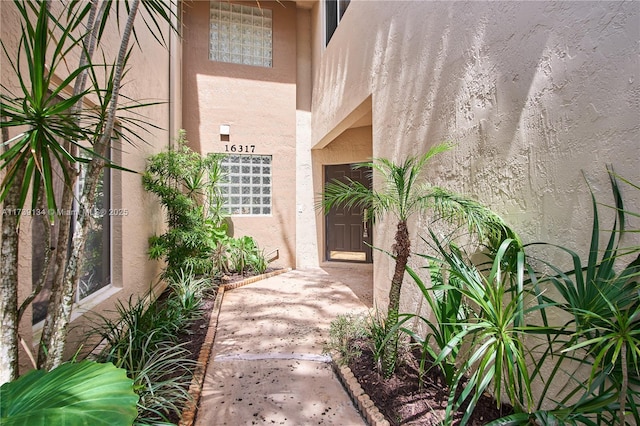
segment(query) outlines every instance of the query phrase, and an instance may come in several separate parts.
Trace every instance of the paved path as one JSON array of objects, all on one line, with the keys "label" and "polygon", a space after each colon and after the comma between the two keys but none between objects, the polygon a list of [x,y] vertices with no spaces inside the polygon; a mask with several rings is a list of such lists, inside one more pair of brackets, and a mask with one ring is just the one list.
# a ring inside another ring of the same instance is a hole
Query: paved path
[{"label": "paved path", "polygon": [[[329,324],[338,314],[363,312],[367,309],[347,286],[321,269],[292,271],[236,289],[225,292],[218,323],[218,327],[195,422],[195,426],[286,425],[294,426],[317,425],[359,426],[365,424],[332,370],[327,357],[322,354],[323,345],[328,335]],[[347,281],[353,272],[347,268],[342,275],[341,281]]]}]

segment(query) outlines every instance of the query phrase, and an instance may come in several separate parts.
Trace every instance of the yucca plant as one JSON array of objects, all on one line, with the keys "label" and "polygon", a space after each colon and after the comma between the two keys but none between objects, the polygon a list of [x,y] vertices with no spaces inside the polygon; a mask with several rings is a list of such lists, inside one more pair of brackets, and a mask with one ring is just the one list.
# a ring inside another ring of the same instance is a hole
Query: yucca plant
[{"label": "yucca plant", "polygon": [[[473,314],[456,323],[460,330],[449,339],[436,358],[435,364],[442,364],[454,355],[460,365],[455,375],[445,416],[450,421],[452,414],[467,401],[468,405],[460,423],[465,425],[484,390],[491,390],[499,407],[505,396],[516,412],[530,412],[536,404],[531,386],[535,376],[537,361],[530,349],[524,344],[528,335],[556,333],[553,328],[543,325],[529,325],[525,320],[549,307],[547,303],[536,303],[540,296],[539,292],[526,288],[524,254],[519,243],[508,238],[504,241],[492,257],[489,271],[472,263],[462,251],[452,243],[446,245],[434,238],[434,247],[449,276],[449,292],[459,292],[465,303],[473,308]],[[468,342],[468,350],[461,350],[462,341]],[[525,299],[531,296],[531,303],[525,303]],[[515,253],[516,259],[507,259]]]},{"label": "yucca plant", "polygon": [[[380,190],[373,190],[359,182],[348,179],[344,182],[335,180],[326,184],[319,205],[327,213],[335,206],[350,208],[355,207],[366,209],[367,215],[366,220],[377,220],[388,214],[393,215],[397,221],[392,255],[395,260],[394,270],[390,288],[385,323],[389,330],[397,330],[401,289],[407,264],[411,251],[411,242],[407,225],[409,218],[416,214],[431,212],[436,216],[451,222],[463,222],[482,239],[493,241],[499,241],[511,231],[497,215],[477,202],[461,195],[427,184],[423,174],[429,161],[434,157],[452,148],[449,144],[444,143],[433,146],[421,157],[410,157],[399,163],[383,158],[378,158],[368,162],[356,164],[355,168],[370,168],[381,177]],[[396,332],[389,340],[383,356],[383,375],[389,377],[394,373],[398,352],[398,336]]]},{"label": "yucca plant", "polygon": [[[470,311],[464,302],[461,294],[457,289],[461,284],[448,285],[448,274],[445,268],[438,259],[422,254],[417,255],[427,260],[432,287],[427,287],[420,276],[407,265],[407,271],[420,290],[423,298],[429,305],[433,319],[416,314],[400,314],[400,322],[416,318],[428,328],[424,336],[410,328],[404,327],[400,329],[411,337],[421,346],[421,353],[420,371],[425,373],[425,365],[429,356],[433,361],[439,357],[440,351],[452,342],[453,337],[464,331],[465,323]],[[444,357],[435,366],[439,367],[444,375],[447,385],[454,386],[457,372],[456,359],[462,343],[460,340],[457,345],[448,346],[449,353]],[[449,279],[456,280],[455,276]]]},{"label": "yucca plant", "polygon": [[[600,236],[602,232],[596,198],[591,192],[593,215],[591,239],[588,258],[585,264],[576,252],[565,247],[551,244],[535,244],[544,248],[556,249],[569,256],[574,268],[565,272],[549,261],[537,259],[554,271],[552,275],[543,279],[540,283],[550,283],[560,297],[544,296],[546,302],[552,303],[569,314],[571,319],[561,327],[562,333],[553,342],[564,346],[561,351],[547,349],[543,355],[553,360],[554,367],[544,389],[537,408],[539,415],[553,416],[563,421],[596,424],[625,424],[630,417],[636,424],[640,422],[639,400],[640,370],[640,246],[621,247],[621,239],[626,232],[639,232],[635,229],[626,229],[626,216],[639,217],[638,213],[625,209],[618,176],[609,168],[610,181],[615,204],[616,216],[603,251],[600,250]],[[564,388],[565,393],[559,400],[556,409],[544,411],[541,405],[547,400],[551,382],[564,376],[567,384]],[[565,365],[578,363],[590,369],[588,379],[585,383],[579,372]],[[623,179],[632,189],[639,190],[639,186]],[[571,402],[577,398],[579,403]]]}]

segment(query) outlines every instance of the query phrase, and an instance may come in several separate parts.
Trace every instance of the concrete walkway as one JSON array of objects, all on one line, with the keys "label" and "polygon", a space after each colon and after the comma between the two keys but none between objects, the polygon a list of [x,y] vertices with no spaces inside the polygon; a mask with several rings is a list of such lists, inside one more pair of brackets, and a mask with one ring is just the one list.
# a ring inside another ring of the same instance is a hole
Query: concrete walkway
[{"label": "concrete walkway", "polygon": [[327,338],[330,323],[338,314],[366,312],[367,308],[344,282],[371,282],[370,270],[344,265],[330,268],[329,272],[322,269],[295,270],[239,288],[225,292],[218,321],[218,327],[205,378],[195,422],[195,426],[284,425],[329,425],[356,426],[366,425],[333,371],[328,358],[322,354],[323,345]]}]

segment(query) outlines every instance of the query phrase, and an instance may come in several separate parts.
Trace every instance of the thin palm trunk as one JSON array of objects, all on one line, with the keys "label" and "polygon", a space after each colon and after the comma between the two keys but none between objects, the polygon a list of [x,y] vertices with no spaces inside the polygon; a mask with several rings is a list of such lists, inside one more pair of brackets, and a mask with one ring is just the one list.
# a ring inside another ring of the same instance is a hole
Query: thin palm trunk
[{"label": "thin palm trunk", "polygon": [[[18,374],[18,330],[17,301],[18,266],[19,241],[18,234],[18,220],[19,216],[12,211],[17,208],[20,195],[20,188],[16,184],[10,189],[3,206],[9,213],[2,216],[1,260],[0,279],[0,384],[16,379]],[[2,128],[2,141],[8,140],[8,128]],[[24,177],[20,175],[16,178],[20,180]]]},{"label": "thin palm trunk", "polygon": [[[393,247],[395,258],[395,268],[389,292],[389,301],[387,313],[386,328],[389,329],[397,324],[398,320],[401,290],[406,266],[410,255],[410,240],[406,221],[400,221],[397,226],[397,230],[395,236],[395,243]],[[383,370],[383,374],[388,378],[393,374],[397,358],[399,334],[396,330],[390,337],[388,343],[385,347],[382,360]]]},{"label": "thin palm trunk", "polygon": [[139,0],[134,0],[131,5],[120,46],[113,79],[113,91],[105,125],[100,137],[92,148],[97,155],[89,163],[78,210],[77,227],[74,231],[71,253],[66,264],[62,285],[58,294],[59,302],[52,307],[56,310],[50,314],[51,320],[51,332],[46,343],[48,351],[44,367],[49,370],[59,365],[63,361],[64,347],[69,325],[74,297],[81,271],[81,257],[84,251],[90,219],[89,215],[90,207],[94,204],[96,192],[100,174],[105,166],[104,158],[108,151],[115,124],[118,96],[130,38],[139,4]]},{"label": "thin palm trunk", "polygon": [[626,400],[628,392],[628,378],[627,351],[627,345],[623,342],[620,354],[621,356],[622,380],[619,395],[619,419],[620,425],[625,425],[625,420],[626,416],[625,412],[626,404]]}]

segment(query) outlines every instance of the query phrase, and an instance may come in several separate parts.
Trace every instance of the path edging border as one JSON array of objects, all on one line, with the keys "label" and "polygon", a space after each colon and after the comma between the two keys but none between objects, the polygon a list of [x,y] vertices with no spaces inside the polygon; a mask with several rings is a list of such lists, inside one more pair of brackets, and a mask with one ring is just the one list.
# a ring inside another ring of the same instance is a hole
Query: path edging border
[{"label": "path edging border", "polygon": [[341,357],[337,352],[331,352],[331,363],[335,373],[363,418],[369,426],[390,426],[389,422],[375,405],[371,398],[366,394],[354,375],[351,369],[346,365],[340,367]]},{"label": "path edging border", "polygon": [[220,285],[215,299],[210,318],[207,333],[198,356],[197,366],[194,371],[192,379],[188,391],[190,398],[182,412],[179,426],[192,426],[195,420],[204,382],[206,372],[210,358],[212,348],[215,338],[220,311],[225,291],[229,291],[252,283],[288,272],[293,268],[283,268],[267,273],[250,277],[240,281],[232,283]]}]

